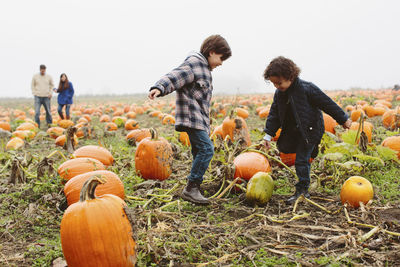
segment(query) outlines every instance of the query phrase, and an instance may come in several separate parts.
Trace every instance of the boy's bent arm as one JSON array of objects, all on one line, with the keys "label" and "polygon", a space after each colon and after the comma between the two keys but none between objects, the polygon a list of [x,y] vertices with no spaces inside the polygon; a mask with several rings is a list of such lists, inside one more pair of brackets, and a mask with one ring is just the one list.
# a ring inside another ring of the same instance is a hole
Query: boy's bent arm
[{"label": "boy's bent arm", "polygon": [[193,70],[191,66],[187,64],[184,64],[179,67],[173,70],[167,74],[162,77],[161,78],[151,89],[157,89],[161,92],[160,96],[163,96],[171,93],[176,90],[181,88],[188,84],[192,83],[194,81],[195,77]]},{"label": "boy's bent arm", "polygon": [[275,94],[273,102],[271,106],[270,110],[266,123],[264,130],[264,132],[272,137],[274,137],[278,129],[281,127],[280,124],[279,114],[277,108],[277,103],[276,96]]},{"label": "boy's bent arm", "polygon": [[348,115],[343,111],[341,107],[337,105],[334,101],[315,85],[312,85],[311,92],[311,100],[313,105],[314,105],[332,117],[341,125],[343,125],[348,119]]}]

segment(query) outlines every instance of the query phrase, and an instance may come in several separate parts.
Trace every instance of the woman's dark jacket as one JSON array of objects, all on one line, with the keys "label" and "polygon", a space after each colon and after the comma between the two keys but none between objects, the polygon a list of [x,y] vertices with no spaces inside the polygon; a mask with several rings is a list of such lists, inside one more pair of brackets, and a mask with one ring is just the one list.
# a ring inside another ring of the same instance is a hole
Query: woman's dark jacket
[{"label": "woman's dark jacket", "polygon": [[58,88],[57,92],[59,93],[58,98],[58,104],[61,105],[72,104],[73,102],[74,89],[72,84],[73,83],[69,82],[69,87],[60,91]]},{"label": "woman's dark jacket", "polygon": [[[331,116],[341,125],[347,121],[348,117],[344,111],[329,97],[316,86],[312,83],[296,78],[288,89],[284,92],[277,89],[275,92],[273,102],[271,106],[269,115],[266,122],[264,132],[273,137],[274,137],[278,129],[282,128],[280,136],[278,140],[278,149],[284,153],[295,153],[298,142],[304,142],[311,145],[316,145],[312,155],[314,158],[318,152],[318,146],[325,130],[324,126],[324,122],[321,110]],[[288,115],[287,113],[293,113]]]}]

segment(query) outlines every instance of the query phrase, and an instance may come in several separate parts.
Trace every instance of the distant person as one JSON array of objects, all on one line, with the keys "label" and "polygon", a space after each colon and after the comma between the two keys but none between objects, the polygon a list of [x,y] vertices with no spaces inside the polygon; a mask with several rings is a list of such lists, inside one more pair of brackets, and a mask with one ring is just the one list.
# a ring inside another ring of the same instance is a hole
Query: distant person
[{"label": "distant person", "polygon": [[393,88],[394,91],[399,91],[400,89],[400,85],[396,84],[395,84]]},{"label": "distant person", "polygon": [[[54,88],[55,92],[59,93],[58,98],[58,113],[61,119],[66,119],[69,120],[70,118],[70,107],[73,102],[74,89],[72,84],[68,79],[67,75],[63,72],[60,76],[60,80],[58,88]],[[63,113],[63,107],[65,106],[66,117],[64,118]]]},{"label": "distant person", "polygon": [[35,120],[40,129],[40,109],[42,104],[45,109],[46,113],[46,117],[47,127],[50,127],[50,124],[52,124],[52,119],[50,106],[50,102],[52,95],[52,90],[54,86],[53,80],[51,76],[46,73],[46,65],[40,65],[40,73],[34,75],[32,79],[31,87],[34,98]]},{"label": "distant person", "polygon": [[318,153],[318,147],[325,130],[323,116],[321,110],[331,116],[346,129],[350,129],[351,121],[343,110],[329,97],[314,84],[303,80],[299,78],[300,70],[292,60],[284,57],[277,57],[271,61],[264,72],[264,79],[272,82],[276,89],[273,100],[264,130],[266,134],[264,138],[264,145],[269,148],[271,139],[281,127],[281,132],[277,144],[279,150],[284,153],[296,153],[295,168],[299,180],[296,186],[296,193],[287,200],[287,204],[292,204],[302,195],[307,198],[310,197],[308,190],[310,183],[310,157],[315,157]]},{"label": "distant person", "polygon": [[200,186],[203,180],[203,176],[207,169],[214,153],[214,149],[213,144],[209,137],[210,129],[210,125],[209,110],[213,87],[211,71],[222,64],[224,60],[228,59],[231,55],[231,50],[226,40],[219,35],[213,35],[205,39],[201,47],[200,52],[194,52],[189,55],[182,64],[161,78],[150,90],[148,97],[151,99],[169,94],[176,90],[176,117],[175,130],[187,132],[191,145],[193,160],[190,173],[187,178],[188,182],[181,195],[183,199],[190,201],[196,204],[209,204],[209,200],[203,196],[200,190]]}]

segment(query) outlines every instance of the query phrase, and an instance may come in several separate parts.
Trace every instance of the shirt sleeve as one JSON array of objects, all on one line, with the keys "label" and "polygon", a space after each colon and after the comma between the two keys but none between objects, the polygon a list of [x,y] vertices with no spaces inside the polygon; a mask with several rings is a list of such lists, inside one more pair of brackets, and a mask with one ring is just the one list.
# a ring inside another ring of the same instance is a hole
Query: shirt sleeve
[{"label": "shirt sleeve", "polygon": [[50,75],[49,80],[49,94],[52,95],[52,92],[54,91],[52,91],[54,87],[54,83],[52,78]]},{"label": "shirt sleeve", "polygon": [[272,140],[272,136],[268,135],[270,134],[265,134],[264,138],[263,139],[267,141],[271,141]]},{"label": "shirt sleeve", "polygon": [[31,87],[32,93],[34,96],[35,85],[36,87],[35,77],[33,77],[31,83]]},{"label": "shirt sleeve", "polygon": [[171,93],[176,90],[181,88],[188,84],[192,83],[194,81],[195,77],[192,67],[188,64],[182,64],[182,65],[163,76],[151,89],[157,89],[161,91],[160,97]]}]

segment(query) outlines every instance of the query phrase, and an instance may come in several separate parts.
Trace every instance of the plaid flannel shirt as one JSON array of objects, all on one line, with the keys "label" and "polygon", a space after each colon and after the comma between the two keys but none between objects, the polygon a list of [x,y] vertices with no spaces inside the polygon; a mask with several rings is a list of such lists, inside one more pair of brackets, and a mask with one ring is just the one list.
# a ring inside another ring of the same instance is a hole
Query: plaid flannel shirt
[{"label": "plaid flannel shirt", "polygon": [[161,92],[160,96],[164,96],[173,92],[176,91],[176,103],[175,128],[180,131],[184,127],[204,130],[210,133],[210,120],[209,115],[210,103],[213,89],[211,73],[207,59],[200,53],[196,52],[190,54],[181,65],[162,77],[150,90],[155,88],[160,90]]}]

